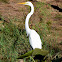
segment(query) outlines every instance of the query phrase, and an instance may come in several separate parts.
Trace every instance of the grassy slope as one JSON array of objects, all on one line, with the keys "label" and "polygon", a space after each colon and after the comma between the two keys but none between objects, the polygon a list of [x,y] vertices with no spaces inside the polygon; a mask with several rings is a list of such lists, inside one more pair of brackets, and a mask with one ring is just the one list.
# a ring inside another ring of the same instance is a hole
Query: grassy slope
[{"label": "grassy slope", "polygon": [[[11,62],[9,61],[13,62],[14,61],[15,62],[17,57],[21,54],[23,54],[30,50],[30,47],[28,38],[26,37],[26,33],[24,27],[24,22],[25,21],[21,22],[23,21],[19,20],[22,19],[23,18],[20,18],[21,19],[15,17],[16,18],[12,19],[10,18],[14,16],[10,16],[9,21],[10,22],[4,22],[4,19],[2,15],[0,18],[1,18],[0,23],[1,21],[0,26],[0,58],[1,56],[0,61],[2,62],[6,61],[4,62]],[[31,18],[30,20],[33,20],[29,22],[31,23],[30,28],[35,29],[39,34],[43,43],[43,49],[49,50],[51,55],[55,54],[55,53],[60,51],[57,44],[58,41],[57,38],[62,36],[58,31],[62,32],[61,31],[61,27],[60,29],[54,26],[51,25],[58,23],[57,22],[53,20],[56,20],[61,19],[62,15],[59,16],[57,13],[57,15],[52,17],[51,13],[54,11],[49,9],[51,8],[50,5],[47,5],[43,3],[38,2],[34,2],[36,3],[33,3],[35,7],[35,12]],[[27,7],[26,11],[26,13],[28,9],[28,13],[30,10],[29,9],[31,8]],[[25,15],[25,11],[25,10],[19,9],[22,10]],[[26,19],[24,17],[23,19],[24,20]],[[27,12],[26,14],[27,16]]]}]

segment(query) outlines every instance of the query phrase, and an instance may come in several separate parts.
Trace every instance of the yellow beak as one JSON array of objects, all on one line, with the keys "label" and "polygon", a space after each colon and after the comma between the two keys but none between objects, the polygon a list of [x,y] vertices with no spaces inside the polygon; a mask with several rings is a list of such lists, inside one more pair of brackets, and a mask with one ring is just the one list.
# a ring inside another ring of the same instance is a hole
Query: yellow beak
[{"label": "yellow beak", "polygon": [[24,3],[16,3],[19,4],[26,4],[26,2],[22,2]]}]

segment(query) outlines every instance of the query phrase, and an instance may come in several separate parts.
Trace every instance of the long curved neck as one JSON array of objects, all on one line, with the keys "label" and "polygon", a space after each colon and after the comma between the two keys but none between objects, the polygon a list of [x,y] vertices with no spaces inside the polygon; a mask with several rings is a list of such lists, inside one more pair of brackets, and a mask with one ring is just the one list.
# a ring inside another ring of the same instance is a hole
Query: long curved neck
[{"label": "long curved neck", "polygon": [[27,35],[27,37],[30,33],[31,29],[29,27],[29,19],[34,12],[34,7],[35,6],[31,5],[31,11],[27,16],[25,22],[25,27]]}]

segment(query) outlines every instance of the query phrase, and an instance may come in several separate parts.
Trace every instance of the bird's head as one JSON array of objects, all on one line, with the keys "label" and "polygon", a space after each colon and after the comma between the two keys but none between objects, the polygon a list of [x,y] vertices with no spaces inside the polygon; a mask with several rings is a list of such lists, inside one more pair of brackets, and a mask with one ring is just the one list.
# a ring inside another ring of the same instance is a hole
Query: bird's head
[{"label": "bird's head", "polygon": [[19,4],[27,5],[31,6],[32,4],[32,3],[28,1],[29,2],[18,3]]}]

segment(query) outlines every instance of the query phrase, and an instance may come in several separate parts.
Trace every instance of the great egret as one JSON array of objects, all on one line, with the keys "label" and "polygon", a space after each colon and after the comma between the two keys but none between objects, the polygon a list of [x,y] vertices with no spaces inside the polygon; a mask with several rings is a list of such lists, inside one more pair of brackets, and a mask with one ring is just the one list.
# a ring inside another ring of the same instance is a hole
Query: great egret
[{"label": "great egret", "polygon": [[31,7],[31,11],[27,16],[25,22],[25,27],[27,35],[28,37],[29,35],[29,40],[30,44],[34,50],[36,48],[42,49],[42,44],[39,34],[34,30],[29,28],[29,23],[28,25],[29,19],[34,12],[34,7],[32,3],[28,1],[29,2],[17,3],[20,4],[29,5]]}]

